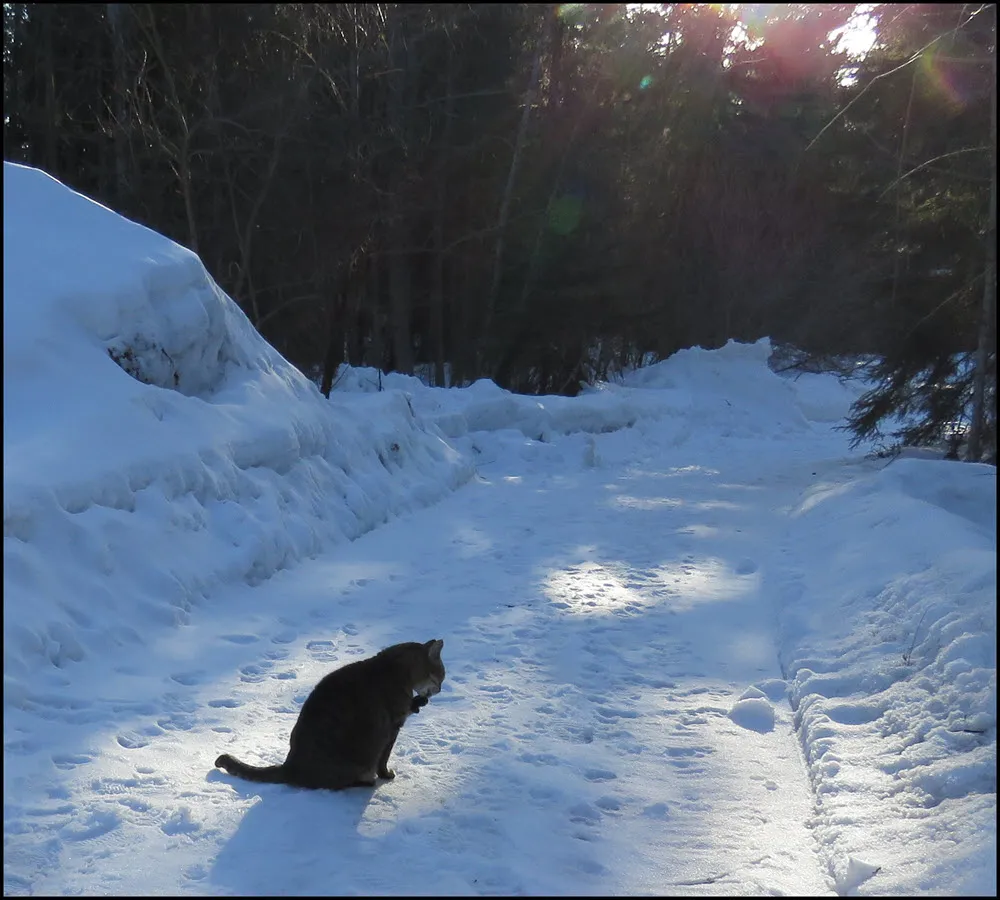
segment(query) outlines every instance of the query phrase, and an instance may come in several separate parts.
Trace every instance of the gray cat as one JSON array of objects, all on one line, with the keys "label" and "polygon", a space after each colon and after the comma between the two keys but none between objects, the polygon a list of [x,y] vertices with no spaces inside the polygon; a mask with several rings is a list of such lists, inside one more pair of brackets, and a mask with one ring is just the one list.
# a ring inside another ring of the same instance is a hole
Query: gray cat
[{"label": "gray cat", "polygon": [[439,692],[446,673],[441,657],[443,639],[424,643],[410,642],[392,645],[370,658],[351,663],[326,675],[307,697],[290,737],[290,749],[283,764],[261,767],[246,764],[225,753],[214,764],[232,774],[252,781],[337,790],[355,786],[375,786],[376,778],[391,779],[396,775],[386,764],[404,720],[427,703],[429,697]]}]

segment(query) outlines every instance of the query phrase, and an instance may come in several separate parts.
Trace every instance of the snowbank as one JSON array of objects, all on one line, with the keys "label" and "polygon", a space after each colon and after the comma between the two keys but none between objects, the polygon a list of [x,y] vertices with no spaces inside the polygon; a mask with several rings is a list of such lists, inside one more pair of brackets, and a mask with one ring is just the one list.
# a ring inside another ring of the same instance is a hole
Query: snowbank
[{"label": "snowbank", "polygon": [[[851,860],[861,858],[880,866],[878,892],[907,893],[917,884],[929,893],[993,893],[995,889],[996,745],[996,473],[993,467],[935,460],[899,459],[873,473],[838,484],[820,483],[807,493],[795,513],[788,547],[789,566],[781,599],[783,666],[817,800],[816,834],[830,850],[830,867],[839,884],[851,882]],[[802,565],[803,559],[826,561],[824,566]],[[960,836],[960,855],[952,847]]]},{"label": "snowbank", "polygon": [[[589,387],[576,397],[515,395],[484,378],[465,388],[432,388],[416,377],[397,374],[379,375],[376,369],[340,367],[334,396],[380,391],[402,393],[408,397],[416,414],[453,440],[485,432],[516,431],[534,441],[550,442],[557,436],[577,433],[602,434],[634,426],[640,420],[672,419],[678,444],[700,431],[730,437],[784,440],[811,431],[814,422],[823,424],[842,419],[861,388],[851,385],[841,386],[830,376],[809,376],[804,382],[778,376],[767,367],[772,345],[766,337],[750,345],[730,341],[722,348],[710,351],[697,348],[682,350],[663,362],[625,374],[621,383],[606,383]],[[825,393],[817,392],[814,380],[821,383]]]},{"label": "snowbank", "polygon": [[40,171],[4,162],[4,676],[25,677],[40,665],[60,668],[91,654],[146,641],[152,625],[177,625],[221,582],[258,582],[331,544],[355,537],[402,512],[433,501],[468,478],[472,468],[437,434],[416,422],[404,398],[389,395],[362,408],[348,402],[328,404],[315,387],[261,338],[235,304],[217,287],[195,254],[75,193]]}]

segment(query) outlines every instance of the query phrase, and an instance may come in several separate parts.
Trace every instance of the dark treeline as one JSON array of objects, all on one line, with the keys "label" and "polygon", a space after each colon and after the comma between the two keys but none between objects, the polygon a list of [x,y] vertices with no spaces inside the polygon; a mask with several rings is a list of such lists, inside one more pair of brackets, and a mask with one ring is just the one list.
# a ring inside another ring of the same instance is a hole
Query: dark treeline
[{"label": "dark treeline", "polygon": [[[979,423],[965,456],[995,458],[995,5],[783,4],[774,6],[569,4],[4,4],[4,158],[39,166],[74,188],[190,247],[269,341],[327,390],[340,362],[425,374],[432,383],[463,383],[484,375],[515,391],[574,393],[581,383],[684,347],[771,336],[814,361],[868,354],[880,385],[856,407],[851,423],[858,437],[879,434],[895,410],[913,414],[918,424],[899,436],[908,443],[940,439],[959,426]],[[836,30],[864,14],[878,41],[861,60],[839,53]]]}]

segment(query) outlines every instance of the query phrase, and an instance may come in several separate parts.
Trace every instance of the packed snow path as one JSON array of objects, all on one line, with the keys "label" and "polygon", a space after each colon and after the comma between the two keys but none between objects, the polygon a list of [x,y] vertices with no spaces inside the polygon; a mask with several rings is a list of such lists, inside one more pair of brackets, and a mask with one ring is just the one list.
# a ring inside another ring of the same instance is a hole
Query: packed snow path
[{"label": "packed snow path", "polygon": [[[535,444],[540,458],[515,472],[510,464],[480,467],[481,476],[434,507],[410,515],[256,587],[235,589],[135,660],[82,666],[73,696],[35,709],[59,731],[59,754],[40,760],[34,804],[5,810],[7,891],[29,888],[16,872],[32,873],[32,892],[284,893],[829,893],[833,884],[808,826],[813,801],[779,671],[771,572],[787,529],[786,510],[818,469],[807,460],[769,458],[763,472],[732,447],[704,467],[691,447],[616,464],[587,454],[596,465],[563,475],[543,458],[550,445]],[[247,784],[211,768],[216,754],[226,750],[255,763],[281,760],[300,703],[324,672],[395,641],[445,638],[446,688],[402,732],[394,754],[396,781],[338,794]],[[613,459],[616,435],[606,435],[596,445]],[[730,711],[752,685],[750,701]]]}]

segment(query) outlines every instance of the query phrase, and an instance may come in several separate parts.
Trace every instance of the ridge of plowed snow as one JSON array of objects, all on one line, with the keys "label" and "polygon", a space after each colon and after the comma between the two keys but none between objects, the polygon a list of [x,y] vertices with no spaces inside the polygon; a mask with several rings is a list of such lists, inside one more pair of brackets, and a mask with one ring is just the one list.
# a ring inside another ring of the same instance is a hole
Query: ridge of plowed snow
[{"label": "ridge of plowed snow", "polygon": [[557,436],[578,433],[602,434],[633,426],[641,419],[674,418],[678,423],[677,440],[686,440],[694,429],[718,428],[724,437],[783,439],[810,431],[812,424],[842,420],[863,388],[857,383],[842,383],[829,376],[806,375],[792,379],[779,377],[766,366],[772,351],[770,340],[765,337],[749,345],[731,340],[716,351],[698,347],[682,350],[664,361],[625,374],[619,383],[603,383],[585,387],[579,396],[524,396],[510,393],[484,378],[465,388],[429,388],[416,377],[397,373],[381,374],[372,368],[341,366],[334,395],[396,390],[408,396],[417,414],[452,439],[480,432],[518,431],[525,437],[545,442]]},{"label": "ridge of plowed snow", "polygon": [[[149,639],[149,622],[170,626],[188,621],[191,612],[219,582],[258,583],[293,563],[381,524],[390,516],[432,502],[470,477],[472,469],[437,433],[416,421],[402,396],[383,396],[362,409],[348,401],[329,403],[308,380],[267,344],[210,277],[194,253],[80,195],[37,170],[4,162],[4,678],[28,677],[40,664],[58,667]],[[148,383],[131,376],[113,360],[129,351],[127,364]]]},{"label": "ridge of plowed snow", "polygon": [[[783,666],[816,799],[815,828],[838,886],[852,888],[851,860],[864,859],[881,870],[874,890],[885,893],[931,892],[995,894],[996,750],[996,469],[990,466],[939,460],[900,459],[871,471],[824,478],[805,494],[792,514],[783,550],[785,564],[778,596]],[[956,832],[966,834],[961,853],[950,856]],[[824,567],[808,566],[803,558],[826,560]]]}]

